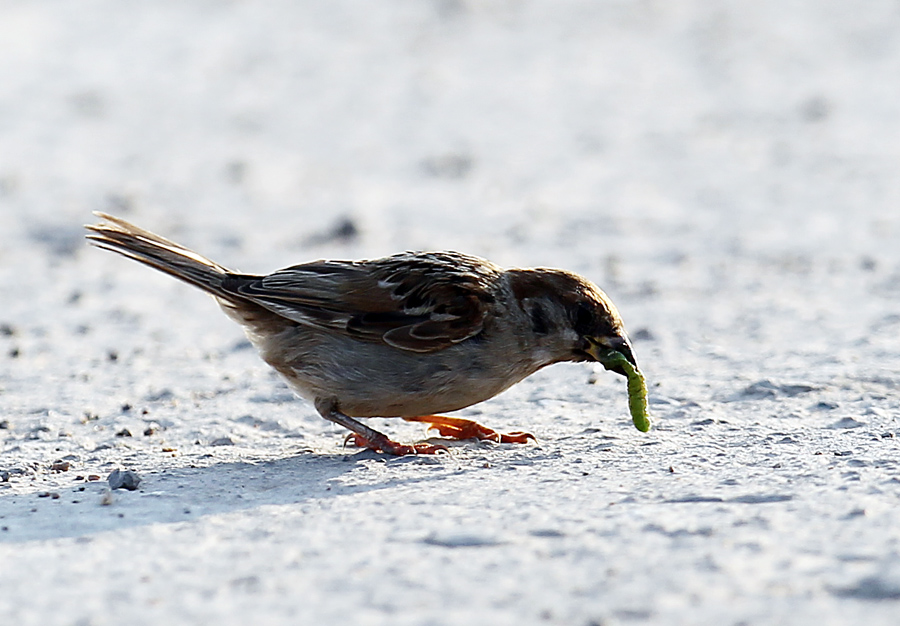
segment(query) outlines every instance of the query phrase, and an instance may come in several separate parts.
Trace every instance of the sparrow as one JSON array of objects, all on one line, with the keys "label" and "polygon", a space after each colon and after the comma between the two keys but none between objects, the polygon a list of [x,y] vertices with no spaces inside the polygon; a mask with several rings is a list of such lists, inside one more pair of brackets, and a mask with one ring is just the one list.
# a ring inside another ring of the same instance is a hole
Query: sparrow
[{"label": "sparrow", "polygon": [[360,417],[395,417],[428,424],[446,438],[522,443],[535,438],[528,432],[499,433],[472,420],[442,415],[489,399],[544,367],[559,362],[606,361],[606,368],[627,377],[623,365],[609,365],[607,356],[615,353],[637,369],[633,349],[616,307],[602,290],[582,276],[561,269],[504,269],[483,258],[457,252],[405,252],[373,260],[319,260],[288,267],[266,275],[243,274],[228,269],[180,245],[111,215],[97,212],[103,222],[87,226],[89,243],[119,253],[212,294],[225,313],[241,325],[264,361],[276,370],[299,396],[310,401],[321,416],[352,431],[348,437],[354,444],[393,455],[433,454],[447,447],[423,442],[410,445],[396,442],[360,421]]}]

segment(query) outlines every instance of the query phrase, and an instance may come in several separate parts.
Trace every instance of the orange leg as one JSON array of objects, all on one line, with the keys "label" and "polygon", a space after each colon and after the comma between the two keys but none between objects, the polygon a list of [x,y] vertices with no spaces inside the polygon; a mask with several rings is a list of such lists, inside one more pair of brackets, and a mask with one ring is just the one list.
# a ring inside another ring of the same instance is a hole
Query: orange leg
[{"label": "orange leg", "polygon": [[430,428],[437,430],[442,436],[460,440],[467,439],[489,440],[499,443],[526,443],[529,439],[537,441],[535,437],[530,433],[518,431],[509,433],[500,433],[471,420],[460,418],[436,415],[404,417],[404,420],[412,422],[422,422],[430,424]]},{"label": "orange leg", "polygon": [[345,445],[351,440],[355,445],[398,456],[414,454],[435,454],[439,452],[448,450],[446,446],[423,443],[408,445],[393,441],[385,435],[362,423],[348,416],[340,411],[335,400],[326,398],[316,400],[315,405],[317,410],[323,418],[340,425],[352,431],[345,441]]},{"label": "orange leg", "polygon": [[350,433],[345,439],[345,445],[351,442],[354,446],[367,448],[393,455],[398,456],[421,454],[435,454],[448,451],[448,447],[438,444],[418,443],[410,445],[398,443],[383,435],[379,437],[367,438],[357,433]]}]

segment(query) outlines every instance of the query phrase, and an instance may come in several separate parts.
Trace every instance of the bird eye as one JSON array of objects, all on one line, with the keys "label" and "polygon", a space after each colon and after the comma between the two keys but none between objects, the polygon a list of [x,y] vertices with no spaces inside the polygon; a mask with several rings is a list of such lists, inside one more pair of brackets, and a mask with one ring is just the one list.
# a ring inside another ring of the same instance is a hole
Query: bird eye
[{"label": "bird eye", "polygon": [[546,313],[542,307],[535,302],[531,307],[529,312],[532,324],[532,329],[536,334],[545,335],[549,333],[549,321]]},{"label": "bird eye", "polygon": [[592,329],[595,325],[594,307],[583,301],[576,304],[574,315],[574,329],[578,334],[583,336],[589,334]]}]

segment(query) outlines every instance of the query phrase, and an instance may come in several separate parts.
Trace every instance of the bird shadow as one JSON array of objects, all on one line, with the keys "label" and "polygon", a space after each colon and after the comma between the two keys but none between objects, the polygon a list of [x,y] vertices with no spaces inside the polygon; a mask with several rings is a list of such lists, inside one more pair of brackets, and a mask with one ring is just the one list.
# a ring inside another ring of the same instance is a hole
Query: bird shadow
[{"label": "bird shadow", "polygon": [[[168,468],[162,471],[144,474],[136,491],[117,490],[110,492],[106,482],[77,483],[50,493],[12,494],[0,497],[0,543],[18,543],[66,538],[88,540],[91,535],[136,527],[191,522],[203,517],[274,506],[320,503],[341,495],[395,488],[415,483],[440,481],[459,470],[452,462],[412,457],[386,459],[370,450],[351,454],[327,455],[308,453],[272,460],[215,463],[204,467]],[[341,478],[351,473],[370,469],[372,463],[431,465],[428,472],[404,472],[402,476],[381,472],[366,477],[365,481],[346,482]]]}]

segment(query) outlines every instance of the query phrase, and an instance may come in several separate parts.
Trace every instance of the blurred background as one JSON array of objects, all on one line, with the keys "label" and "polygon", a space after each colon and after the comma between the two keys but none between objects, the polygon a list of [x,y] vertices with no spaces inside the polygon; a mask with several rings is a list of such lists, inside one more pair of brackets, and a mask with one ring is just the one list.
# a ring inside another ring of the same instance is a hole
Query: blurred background
[{"label": "blurred background", "polygon": [[[778,2],[453,0],[364,2],[118,2],[91,0],[82,3],[4,1],[0,23],[0,202],[3,229],[65,247],[66,230],[85,221],[90,210],[106,210],[164,229],[196,229],[196,245],[239,247],[231,256],[245,265],[274,247],[294,246],[298,261],[339,240],[361,254],[383,254],[403,248],[462,248],[513,263],[545,263],[577,244],[594,256],[673,255],[690,259],[693,248],[808,252],[837,239],[848,252],[874,254],[900,235],[900,7],[895,0]],[[652,246],[618,243],[621,230],[667,234]]]}]

